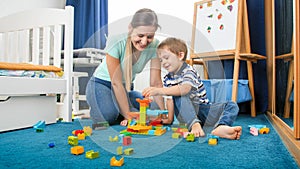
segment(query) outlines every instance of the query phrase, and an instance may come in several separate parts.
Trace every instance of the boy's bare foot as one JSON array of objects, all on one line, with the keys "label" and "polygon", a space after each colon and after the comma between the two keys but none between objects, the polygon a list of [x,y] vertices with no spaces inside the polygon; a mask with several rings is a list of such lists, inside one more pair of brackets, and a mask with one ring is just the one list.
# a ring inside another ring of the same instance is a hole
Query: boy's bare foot
[{"label": "boy's bare foot", "polygon": [[191,132],[190,133],[194,134],[195,137],[204,137],[205,135],[205,134],[200,124],[201,123],[196,122],[198,123],[194,123],[192,126]]},{"label": "boy's bare foot", "polygon": [[242,133],[242,127],[240,126],[233,126],[233,127],[225,125],[221,125],[219,126],[212,131],[211,134],[218,136],[222,138],[225,138],[235,140],[236,138],[236,140],[240,139],[240,137]]}]

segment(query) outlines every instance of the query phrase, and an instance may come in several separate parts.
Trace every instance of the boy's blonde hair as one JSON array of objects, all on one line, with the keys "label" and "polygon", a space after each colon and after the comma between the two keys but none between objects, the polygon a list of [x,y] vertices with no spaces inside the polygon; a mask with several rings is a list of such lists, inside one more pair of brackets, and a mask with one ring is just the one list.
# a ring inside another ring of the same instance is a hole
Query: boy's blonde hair
[{"label": "boy's blonde hair", "polygon": [[187,57],[187,47],[186,43],[182,40],[177,38],[172,37],[168,37],[170,38],[167,38],[161,42],[157,48],[157,49],[161,49],[165,47],[166,47],[173,53],[177,55],[179,55],[180,52],[184,52],[184,56],[183,61],[185,61]]}]

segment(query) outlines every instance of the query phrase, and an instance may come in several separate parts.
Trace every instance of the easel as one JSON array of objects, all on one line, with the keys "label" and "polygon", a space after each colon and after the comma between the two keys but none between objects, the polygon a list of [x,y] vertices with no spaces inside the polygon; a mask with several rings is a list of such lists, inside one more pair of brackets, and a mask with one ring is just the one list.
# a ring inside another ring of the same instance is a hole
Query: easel
[{"label": "easel", "polygon": [[[223,60],[234,59],[233,83],[232,90],[232,100],[235,101],[237,100],[238,80],[240,64],[240,61],[243,60],[247,62],[247,66],[248,78],[250,92],[252,96],[252,99],[250,103],[251,109],[251,116],[254,117],[256,116],[256,112],[254,90],[254,84],[253,75],[252,62],[256,62],[260,59],[266,59],[266,57],[258,54],[251,53],[250,41],[248,21],[247,7],[246,0],[235,0],[238,5],[237,25],[236,34],[236,38],[235,49],[223,50],[210,52],[200,53],[195,53],[195,41],[197,21],[197,12],[199,5],[208,4],[206,3],[216,2],[221,3],[222,0],[215,0],[217,1],[209,0],[203,0],[194,4],[194,15],[192,36],[191,53],[189,64],[193,65],[195,60],[202,60],[205,71],[205,77],[209,79],[206,63],[208,61],[219,60]],[[225,41],[227,40],[221,39],[219,39]]]}]

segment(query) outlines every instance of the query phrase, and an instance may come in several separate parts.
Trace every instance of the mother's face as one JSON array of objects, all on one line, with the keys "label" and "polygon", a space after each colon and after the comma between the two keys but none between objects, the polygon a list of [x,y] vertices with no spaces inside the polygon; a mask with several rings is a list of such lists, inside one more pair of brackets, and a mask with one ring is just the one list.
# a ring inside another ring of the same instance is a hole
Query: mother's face
[{"label": "mother's face", "polygon": [[154,36],[157,29],[155,26],[140,26],[132,29],[131,37],[131,41],[133,45],[138,51],[142,51],[154,40]]}]

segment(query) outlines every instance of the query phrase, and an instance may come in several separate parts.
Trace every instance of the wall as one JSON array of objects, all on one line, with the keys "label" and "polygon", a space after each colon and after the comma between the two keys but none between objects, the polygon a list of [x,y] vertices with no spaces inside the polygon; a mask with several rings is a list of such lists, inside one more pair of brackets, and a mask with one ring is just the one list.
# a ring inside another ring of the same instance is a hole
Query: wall
[{"label": "wall", "polygon": [[0,17],[14,13],[20,11],[34,8],[35,7],[47,7],[60,8],[64,8],[66,3],[66,0],[0,0],[0,4],[1,8],[0,13]]}]

